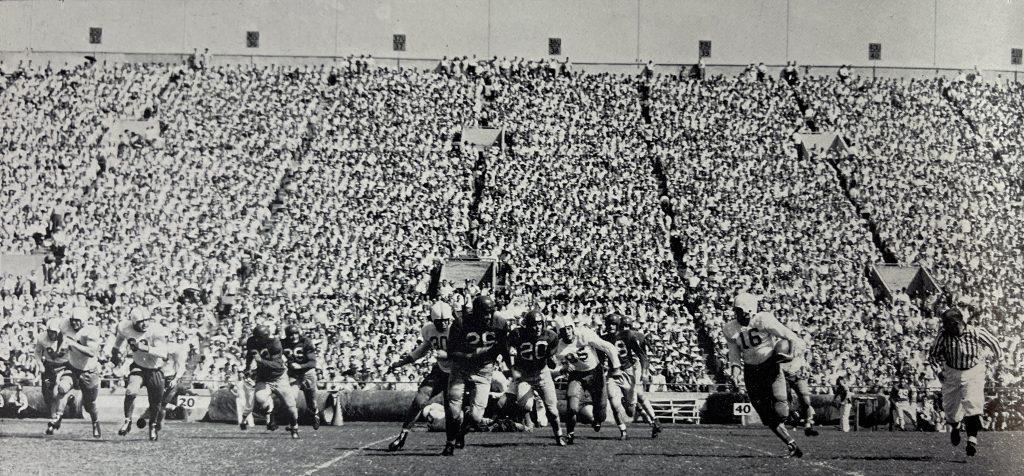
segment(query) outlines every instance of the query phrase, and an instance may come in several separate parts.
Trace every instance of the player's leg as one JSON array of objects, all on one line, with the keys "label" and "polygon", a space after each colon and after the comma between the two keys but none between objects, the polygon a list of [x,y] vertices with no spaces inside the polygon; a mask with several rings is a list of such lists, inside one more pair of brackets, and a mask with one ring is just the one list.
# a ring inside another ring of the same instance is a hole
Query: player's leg
[{"label": "player's leg", "polygon": [[130,431],[133,422],[132,419],[135,407],[135,401],[144,383],[143,369],[133,364],[130,367],[123,403],[124,423],[118,432],[118,435],[123,436],[127,435]]},{"label": "player's leg", "polygon": [[984,392],[984,383],[985,373],[983,365],[979,365],[963,373],[962,380],[963,397],[962,406],[964,414],[964,424],[968,436],[966,450],[969,457],[977,454],[978,435],[983,425],[982,418],[985,403]]},{"label": "player's leg", "polygon": [[577,378],[570,377],[567,390],[567,417],[566,424],[567,442],[571,445],[574,441],[574,432],[583,392],[583,386],[581,381]]},{"label": "player's leg", "polygon": [[651,425],[652,434],[652,438],[656,438],[661,433],[662,429],[660,424],[654,412],[653,406],[641,388],[642,384],[638,383],[636,392],[637,406],[641,413],[642,418]]},{"label": "player's leg", "polygon": [[244,379],[237,382],[235,386],[236,394],[236,412],[239,425],[241,430],[247,430],[248,426],[253,423],[252,418],[252,413],[254,409],[254,389],[249,381]]},{"label": "player's leg", "polygon": [[524,379],[520,379],[514,383],[517,414],[517,419],[521,416],[524,423],[529,430],[535,427],[534,422],[530,414],[534,408],[535,402],[534,393],[535,383],[540,380],[532,379],[528,380]]},{"label": "player's leg", "polygon": [[745,366],[744,373],[744,379],[751,402],[765,426],[769,428],[775,435],[787,445],[791,456],[801,457],[802,453],[796,445],[794,440],[785,427],[784,423],[789,414],[788,397],[788,391],[785,379],[778,365],[767,362],[756,366]]},{"label": "player's leg", "polygon": [[591,371],[584,382],[593,403],[593,427],[595,431],[600,431],[602,425],[607,418],[607,385],[603,368],[600,366]]},{"label": "player's leg", "polygon": [[[418,420],[423,409],[428,405],[430,400],[447,388],[447,375],[436,367],[424,378],[419,387],[416,394],[407,411],[400,434],[389,444],[388,451],[396,451],[403,448],[408,434]],[[439,373],[444,375],[436,375],[435,372]]]},{"label": "player's leg", "polygon": [[488,405],[488,398],[490,394],[490,389],[491,383],[490,372],[486,372],[486,376],[484,373],[477,373],[470,378],[472,394],[472,399],[467,418],[463,421],[462,431],[463,435],[470,426],[480,426],[483,421],[485,412]]},{"label": "player's leg", "polygon": [[[48,429],[47,434],[51,434],[60,428],[64,411],[71,393],[74,387],[74,377],[69,371],[61,370],[54,373],[51,378],[50,401],[50,414],[51,420],[48,424]],[[44,395],[48,392],[44,389]]]},{"label": "player's leg", "polygon": [[149,426],[149,437],[152,442],[158,440],[158,431],[162,428],[161,411],[164,405],[165,381],[163,374],[159,369],[147,369],[143,374],[143,383],[147,391]]},{"label": "player's leg", "polygon": [[964,397],[963,395],[959,372],[952,369],[946,368],[945,371],[946,375],[942,385],[942,404],[946,422],[950,428],[950,438],[951,442],[954,446],[958,446],[961,440],[960,429],[960,421],[963,417],[962,401]]},{"label": "player's leg", "polygon": [[544,404],[546,416],[551,426],[557,444],[561,446],[566,443],[563,438],[559,416],[557,410],[557,395],[554,382],[549,372],[543,372],[538,380],[531,384],[532,389],[540,397]]},{"label": "player's leg", "polygon": [[[625,383],[618,379],[613,379],[606,382],[606,388],[607,402],[611,407],[613,419],[619,429],[622,439],[626,439],[627,429],[627,422],[630,417],[627,413],[623,405],[624,395],[622,385]],[[596,408],[599,406],[596,400],[594,404],[595,410],[595,424],[599,422],[596,419],[597,415]]]},{"label": "player's leg", "polygon": [[818,436],[818,431],[813,428],[815,413],[811,400],[810,388],[806,379],[801,376],[796,376],[792,381],[791,388],[796,395],[800,404],[805,417],[805,436]]},{"label": "player's leg", "polygon": [[449,382],[447,390],[445,394],[445,412],[446,446],[442,454],[445,455],[452,455],[455,447],[456,442],[460,437],[461,429],[463,422],[463,411],[462,407],[466,374],[456,367],[449,376]]},{"label": "player's leg", "polygon": [[168,405],[174,405],[181,388],[180,384],[176,382],[172,382],[172,378],[165,376],[164,381],[164,390],[162,398],[162,404],[159,409],[158,416],[159,428],[162,428],[162,424],[166,417],[166,413]]},{"label": "player's leg", "polygon": [[317,401],[317,381],[315,369],[308,369],[302,379],[300,388],[306,403],[307,409],[312,414],[313,420],[313,426],[314,430],[319,429],[320,423],[320,416]]},{"label": "player's leg", "polygon": [[277,429],[277,425],[274,418],[274,408],[273,391],[270,382],[256,381],[253,392],[253,412],[258,414],[261,413],[266,416],[266,426],[268,430],[273,431]]},{"label": "player's leg", "polygon": [[92,428],[93,437],[98,439],[101,435],[96,402],[99,393],[100,383],[100,378],[99,373],[95,371],[81,372],[74,372],[75,380],[80,390],[84,412],[90,416]]},{"label": "player's leg", "polygon": [[290,380],[287,375],[283,375],[270,385],[272,392],[278,395],[286,406],[290,419],[288,430],[292,438],[298,438],[298,422],[297,393],[291,385]]}]

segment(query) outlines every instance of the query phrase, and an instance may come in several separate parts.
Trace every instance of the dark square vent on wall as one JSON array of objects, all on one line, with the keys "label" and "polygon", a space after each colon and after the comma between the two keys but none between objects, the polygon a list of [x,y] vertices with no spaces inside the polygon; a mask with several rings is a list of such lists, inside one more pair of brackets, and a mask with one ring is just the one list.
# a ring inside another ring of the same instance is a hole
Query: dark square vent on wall
[{"label": "dark square vent on wall", "polygon": [[869,43],[869,60],[882,60],[882,47],[881,43]]},{"label": "dark square vent on wall", "polygon": [[561,38],[549,38],[548,45],[548,49],[549,55],[555,55],[557,56],[562,54],[562,43]]},{"label": "dark square vent on wall", "polygon": [[1022,65],[1022,57],[1024,57],[1024,51],[1020,48],[1011,48],[1011,65]]},{"label": "dark square vent on wall", "polygon": [[406,34],[393,34],[393,51],[406,51]]},{"label": "dark square vent on wall", "polygon": [[700,58],[710,58],[712,54],[712,42],[708,40],[700,40],[699,43],[699,49],[698,53]]},{"label": "dark square vent on wall", "polygon": [[258,31],[248,31],[246,34],[246,42],[247,48],[259,48],[260,35]]},{"label": "dark square vent on wall", "polygon": [[102,28],[96,27],[89,27],[89,44],[102,44]]}]

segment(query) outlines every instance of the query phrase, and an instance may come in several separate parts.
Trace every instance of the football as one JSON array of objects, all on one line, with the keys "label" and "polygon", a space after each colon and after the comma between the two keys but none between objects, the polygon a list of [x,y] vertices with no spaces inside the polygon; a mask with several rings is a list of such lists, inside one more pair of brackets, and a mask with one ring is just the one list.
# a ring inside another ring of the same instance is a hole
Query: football
[{"label": "football", "polygon": [[774,352],[779,362],[788,362],[793,360],[792,349],[790,341],[785,339],[781,339],[776,342],[774,348]]}]

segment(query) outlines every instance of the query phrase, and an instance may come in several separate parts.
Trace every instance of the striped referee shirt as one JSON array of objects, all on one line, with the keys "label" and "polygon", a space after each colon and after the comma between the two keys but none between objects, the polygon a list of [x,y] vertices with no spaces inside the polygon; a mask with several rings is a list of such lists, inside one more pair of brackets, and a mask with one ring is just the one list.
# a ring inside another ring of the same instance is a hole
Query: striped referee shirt
[{"label": "striped referee shirt", "polygon": [[948,335],[945,331],[941,331],[933,344],[929,353],[929,361],[936,363],[944,363],[949,367],[959,370],[966,370],[975,366],[981,361],[983,349],[987,347],[991,350],[997,361],[1002,357],[1002,351],[995,337],[987,330],[968,325],[960,336]]}]

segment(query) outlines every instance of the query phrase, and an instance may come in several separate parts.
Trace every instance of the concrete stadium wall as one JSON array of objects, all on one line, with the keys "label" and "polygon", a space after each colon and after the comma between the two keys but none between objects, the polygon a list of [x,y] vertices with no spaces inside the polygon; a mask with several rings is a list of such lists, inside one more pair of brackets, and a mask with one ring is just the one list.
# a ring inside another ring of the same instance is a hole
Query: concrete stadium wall
[{"label": "concrete stadium wall", "polygon": [[[783,63],[789,59],[815,65],[867,64],[868,42],[882,42],[883,58],[876,66],[942,67],[1011,70],[1010,49],[1024,47],[1024,2],[1016,0],[715,0],[384,0],[369,2],[362,0],[10,0],[0,2],[0,51],[73,52],[180,54],[208,46],[215,55],[315,56],[326,57],[368,53],[378,57],[410,59],[457,55],[546,57],[548,37],[562,38],[563,55],[578,63],[624,63],[650,59],[666,64],[691,63],[696,59],[698,40],[713,41],[712,64]],[[407,52],[392,52],[392,37],[396,33],[407,34]],[[260,47],[252,50],[245,45],[245,31],[260,31]],[[102,45],[89,45],[88,27],[103,27]]]}]

